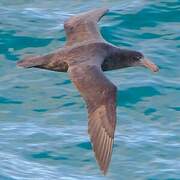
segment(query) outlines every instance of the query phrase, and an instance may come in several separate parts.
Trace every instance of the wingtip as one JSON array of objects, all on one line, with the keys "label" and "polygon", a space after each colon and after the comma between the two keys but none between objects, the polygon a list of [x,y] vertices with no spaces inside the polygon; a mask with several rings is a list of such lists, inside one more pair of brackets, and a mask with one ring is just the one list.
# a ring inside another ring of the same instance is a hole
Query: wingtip
[{"label": "wingtip", "polygon": [[21,60],[16,63],[17,67],[26,68],[30,67],[24,62],[26,61],[23,60]]},{"label": "wingtip", "polygon": [[86,13],[86,14],[91,15],[93,16],[91,17],[94,17],[96,21],[99,21],[103,15],[104,16],[109,10],[109,9],[105,7],[100,7],[102,8],[97,8],[90,10],[87,12]]},{"label": "wingtip", "polygon": [[36,62],[31,61],[33,60],[33,57],[31,56],[27,56],[27,57],[17,62],[16,64],[18,67],[29,68],[34,66]]},{"label": "wingtip", "polygon": [[100,8],[98,8],[91,11],[92,14],[93,12],[93,16],[95,16],[97,21],[98,21],[110,10],[108,8],[104,7]]},{"label": "wingtip", "polygon": [[109,12],[109,8],[105,7],[103,7],[95,9],[102,12],[102,13],[106,13]]},{"label": "wingtip", "polygon": [[109,166],[109,164],[105,166],[105,165],[100,164],[100,161],[99,163],[97,159],[97,161],[99,166],[100,170],[104,176],[106,176],[108,172]]},{"label": "wingtip", "polygon": [[16,65],[18,67],[23,67],[22,62],[22,60],[21,60],[17,62]]},{"label": "wingtip", "polygon": [[105,176],[107,175],[108,169],[109,168],[105,169],[101,169],[102,174]]},{"label": "wingtip", "polygon": [[106,176],[108,171],[110,162],[109,162],[106,164],[100,164],[102,163],[97,160],[98,164],[103,175]]},{"label": "wingtip", "polygon": [[17,66],[25,68],[30,68],[35,67],[44,63],[46,61],[42,58],[40,57],[42,56],[26,56],[25,58],[17,62]]},{"label": "wingtip", "polygon": [[[96,161],[98,165],[100,170],[104,176],[107,175],[107,174],[109,167],[111,159],[112,152],[110,149],[110,152],[108,152],[108,157],[107,154],[106,155],[107,156],[106,159],[103,159],[99,158],[99,155],[93,144],[93,142],[92,144],[93,149],[96,159]],[[110,142],[109,144],[111,146],[112,146]],[[110,147],[111,148],[112,150],[112,147]],[[92,141],[92,139],[90,140]],[[107,149],[106,152],[107,153]],[[112,143],[112,140],[111,141]]]}]

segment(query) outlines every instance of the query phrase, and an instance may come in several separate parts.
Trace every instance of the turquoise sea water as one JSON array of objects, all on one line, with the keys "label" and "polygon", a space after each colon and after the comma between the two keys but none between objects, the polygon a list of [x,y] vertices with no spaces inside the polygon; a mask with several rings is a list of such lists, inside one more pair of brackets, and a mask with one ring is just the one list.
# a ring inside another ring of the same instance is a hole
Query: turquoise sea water
[{"label": "turquoise sea water", "polygon": [[[43,1],[33,0],[0,0],[0,7],[0,180],[60,180],[95,179],[100,180],[104,179],[117,180],[138,180],[145,179],[149,180],[180,179],[180,49],[180,0],[151,1],[139,0],[103,0],[99,1],[67,0],[47,0]],[[99,170],[92,151],[87,132],[87,116],[84,101],[72,84],[67,74],[35,69],[21,69],[16,67],[16,62],[27,55],[48,53],[63,45],[65,41],[65,34],[63,28],[63,22],[72,15],[96,7],[109,6],[110,11],[99,24],[102,34],[107,41],[122,47],[141,51],[159,65],[160,69],[159,74],[154,74],[143,68],[135,68],[112,71],[105,74],[118,88],[118,102],[117,111],[118,121],[116,130],[114,150],[108,174],[105,178]]]}]

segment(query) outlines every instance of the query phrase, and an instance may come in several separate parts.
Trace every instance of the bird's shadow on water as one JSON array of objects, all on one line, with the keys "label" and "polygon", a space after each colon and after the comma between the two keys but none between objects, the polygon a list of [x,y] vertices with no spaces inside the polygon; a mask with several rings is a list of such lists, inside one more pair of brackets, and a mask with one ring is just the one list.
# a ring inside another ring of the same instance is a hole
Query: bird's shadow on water
[{"label": "bird's shadow on water", "polygon": [[131,107],[132,106],[140,101],[144,100],[145,98],[155,96],[163,94],[161,93],[155,88],[151,86],[143,86],[141,87],[134,87],[123,90],[119,90],[117,93],[117,106]]}]

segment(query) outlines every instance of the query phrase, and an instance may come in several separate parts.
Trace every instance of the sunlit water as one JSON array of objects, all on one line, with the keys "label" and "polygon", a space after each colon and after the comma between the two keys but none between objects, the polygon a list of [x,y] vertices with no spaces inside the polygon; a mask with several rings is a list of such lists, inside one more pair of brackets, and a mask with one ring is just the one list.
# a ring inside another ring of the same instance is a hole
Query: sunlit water
[{"label": "sunlit water", "polygon": [[[0,0],[0,7],[0,180],[47,180],[61,179],[65,180],[88,179],[109,179],[113,180],[142,179],[180,179],[180,59],[180,1],[176,0],[162,1],[128,0],[114,1],[106,0],[96,1],[70,0],[66,1],[54,0],[41,1],[37,0]],[[99,170],[92,151],[87,132],[87,116],[84,101],[72,84],[67,74],[35,69],[21,69],[16,67],[16,62],[27,55],[48,53],[63,45],[65,41],[65,34],[63,28],[63,22],[72,15],[96,7],[109,6],[110,11],[99,24],[102,34],[106,40],[121,47],[139,50],[160,66],[160,73],[154,74],[143,68],[135,68],[112,71],[105,74],[118,88],[117,124],[114,149],[111,163],[108,174],[105,178]]]}]

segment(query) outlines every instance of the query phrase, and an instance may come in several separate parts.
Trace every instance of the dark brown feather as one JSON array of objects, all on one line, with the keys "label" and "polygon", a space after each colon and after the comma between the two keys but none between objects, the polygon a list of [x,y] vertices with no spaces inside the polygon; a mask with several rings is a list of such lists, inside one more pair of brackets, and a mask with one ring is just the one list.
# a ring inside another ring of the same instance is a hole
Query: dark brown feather
[{"label": "dark brown feather", "polygon": [[77,65],[69,68],[69,72],[72,80],[79,91],[84,98],[87,104],[89,121],[88,124],[88,130],[91,140],[97,161],[100,167],[104,174],[106,173],[110,162],[112,151],[113,141],[116,122],[116,88],[104,75],[99,66],[91,65],[81,65],[80,67]]}]

